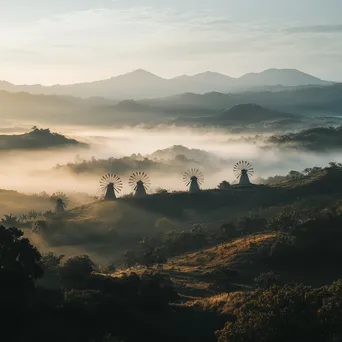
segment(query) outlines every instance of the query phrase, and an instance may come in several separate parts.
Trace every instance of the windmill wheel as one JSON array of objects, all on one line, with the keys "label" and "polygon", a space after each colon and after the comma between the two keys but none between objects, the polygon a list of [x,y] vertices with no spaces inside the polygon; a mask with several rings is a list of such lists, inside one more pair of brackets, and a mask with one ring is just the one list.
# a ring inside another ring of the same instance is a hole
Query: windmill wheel
[{"label": "windmill wheel", "polygon": [[54,192],[50,198],[50,200],[55,207],[58,204],[64,207],[65,208],[67,208],[69,204],[69,200],[66,194],[62,192],[56,192],[55,194]]},{"label": "windmill wheel", "polygon": [[122,190],[123,185],[122,181],[119,176],[118,176],[115,174],[108,173],[101,178],[100,183],[101,190],[104,192],[106,191],[109,185],[112,185],[115,192],[118,193]]},{"label": "windmill wheel", "polygon": [[187,187],[188,186],[189,186],[192,181],[192,180],[196,179],[199,185],[202,185],[204,181],[204,177],[203,174],[199,169],[195,168],[191,168],[184,172],[183,176],[183,180]]},{"label": "windmill wheel", "polygon": [[252,166],[249,162],[245,161],[238,161],[240,162],[236,163],[233,169],[234,174],[236,178],[239,178],[243,172],[246,172],[250,177],[254,174],[254,170]]},{"label": "windmill wheel", "polygon": [[151,184],[149,176],[144,172],[134,172],[129,178],[129,186],[134,190],[136,190],[138,183],[139,183],[144,186],[145,190],[147,190],[150,186]]}]

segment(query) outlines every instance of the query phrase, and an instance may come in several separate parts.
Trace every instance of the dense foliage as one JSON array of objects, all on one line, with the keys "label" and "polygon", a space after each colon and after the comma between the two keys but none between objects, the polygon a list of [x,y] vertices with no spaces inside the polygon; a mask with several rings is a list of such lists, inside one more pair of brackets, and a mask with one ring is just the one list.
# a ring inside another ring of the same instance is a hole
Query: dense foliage
[{"label": "dense foliage", "polygon": [[6,228],[0,225],[0,305],[4,308],[12,310],[14,306],[19,311],[25,308],[28,301],[31,297],[35,287],[35,283],[43,274],[43,270],[39,264],[41,256],[37,249],[32,246],[28,239],[23,238],[23,232],[15,228]]},{"label": "dense foliage", "polygon": [[296,341],[307,342],[323,342],[340,341],[342,338],[342,327],[341,323],[342,315],[342,300],[341,296],[342,286],[342,281],[338,281],[330,286],[326,286],[316,289],[311,287],[300,285],[290,285],[282,287],[275,286],[265,289],[259,289],[249,296],[241,307],[237,312],[234,320],[226,324],[224,329],[218,332],[218,338],[220,342],[260,342],[264,341],[273,342],[291,342]]},{"label": "dense foliage", "polygon": [[313,128],[301,131],[297,133],[289,133],[281,135],[275,135],[269,138],[268,142],[285,147],[290,148],[294,148],[307,150],[314,151],[324,151],[334,149],[341,149],[342,145],[342,126],[337,127],[323,127]]}]

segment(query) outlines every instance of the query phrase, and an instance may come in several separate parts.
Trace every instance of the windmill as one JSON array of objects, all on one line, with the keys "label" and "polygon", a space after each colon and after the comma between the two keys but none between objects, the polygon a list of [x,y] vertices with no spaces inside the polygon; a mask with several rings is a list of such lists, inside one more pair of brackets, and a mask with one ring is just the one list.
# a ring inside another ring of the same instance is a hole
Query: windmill
[{"label": "windmill", "polygon": [[138,197],[142,197],[147,195],[146,190],[149,188],[150,184],[150,180],[147,174],[143,172],[135,172],[130,176],[129,181],[129,185],[135,192],[135,196]]},{"label": "windmill", "polygon": [[237,179],[239,179],[239,185],[246,186],[252,185],[252,184],[249,179],[253,174],[254,172],[254,170],[252,166],[249,162],[245,161],[240,161],[234,166],[233,171]]},{"label": "windmill", "polygon": [[100,186],[102,190],[105,194],[104,200],[107,201],[111,201],[116,200],[116,194],[114,193],[119,193],[122,189],[122,182],[119,176],[118,176],[114,174],[106,174],[101,178],[100,182]]},{"label": "windmill", "polygon": [[57,192],[53,194],[52,195],[50,198],[51,202],[52,202],[55,209],[55,213],[58,214],[62,214],[64,213],[66,208],[68,207],[69,201],[65,193],[59,192]]},{"label": "windmill", "polygon": [[183,179],[183,180],[187,187],[188,186],[190,185],[189,190],[190,193],[197,193],[199,190],[200,192],[200,185],[202,185],[204,178],[202,172],[196,168],[192,168],[184,172]]}]

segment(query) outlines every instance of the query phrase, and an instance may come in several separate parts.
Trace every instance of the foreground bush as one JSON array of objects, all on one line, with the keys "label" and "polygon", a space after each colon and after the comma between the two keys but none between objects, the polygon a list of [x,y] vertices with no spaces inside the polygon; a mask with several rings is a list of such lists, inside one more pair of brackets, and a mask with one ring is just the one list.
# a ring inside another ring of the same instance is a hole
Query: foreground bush
[{"label": "foreground bush", "polygon": [[81,256],[77,256],[72,258],[69,258],[61,269],[61,274],[68,288],[69,287],[76,288],[80,287],[95,269],[95,265],[91,259],[86,254]]},{"label": "foreground bush", "polygon": [[341,295],[342,289],[342,282],[338,281],[329,286],[324,287],[317,289],[301,285],[280,287],[276,286],[266,289],[259,289],[253,294],[249,298],[238,311],[234,321],[226,323],[225,328],[217,333],[219,342],[312,342],[321,342],[342,341],[342,299]]},{"label": "foreground bush", "polygon": [[23,238],[23,233],[21,230],[14,228],[6,228],[0,225],[0,304],[17,305],[21,306],[25,305],[25,301],[29,295],[34,291],[36,280],[40,278],[43,274],[43,270],[40,265],[40,260],[41,256],[37,249],[32,246],[28,239]]}]

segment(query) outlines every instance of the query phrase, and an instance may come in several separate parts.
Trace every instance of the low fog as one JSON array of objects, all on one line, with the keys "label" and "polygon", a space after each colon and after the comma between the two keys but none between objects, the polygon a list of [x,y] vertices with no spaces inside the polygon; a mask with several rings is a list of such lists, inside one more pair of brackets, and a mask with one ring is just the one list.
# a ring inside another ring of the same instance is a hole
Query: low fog
[{"label": "low fog", "polygon": [[[200,169],[204,175],[203,189],[217,188],[218,184],[224,180],[234,183],[233,165],[241,160],[246,160],[253,164],[255,172],[251,181],[256,183],[270,176],[285,175],[291,170],[301,170],[314,166],[325,166],[332,161],[340,162],[340,152],[317,153],[277,147],[266,143],[270,135],[234,135],[219,129],[189,129],[170,126],[162,126],[155,128],[100,129],[94,130],[87,127],[66,127],[56,126],[50,128],[51,132],[55,132],[88,145],[55,148],[0,150],[2,165],[0,172],[0,216],[11,213],[17,216],[33,211],[44,213],[48,210],[53,210],[53,204],[48,197],[57,192],[64,192],[69,198],[72,219],[68,219],[64,222],[49,222],[51,230],[48,237],[32,233],[30,225],[24,232],[42,252],[51,251],[68,255],[87,254],[100,263],[110,262],[122,256],[123,250],[143,237],[159,232],[158,221],[165,213],[156,214],[123,201],[107,206],[103,203],[88,204],[103,196],[99,182],[104,174],[109,172],[118,174],[123,182],[123,188],[118,197],[133,193],[127,182],[132,172],[143,171],[149,175],[152,184],[147,193],[153,193],[161,189],[172,191],[184,191],[188,189],[183,182],[183,172],[192,166]],[[238,211],[225,208],[223,212],[215,212],[212,217],[223,222],[230,216],[238,215]],[[172,220],[172,229],[181,230],[188,229],[192,217],[190,212],[189,221]],[[12,131],[3,134],[21,134],[28,131],[28,126],[23,129],[14,127]],[[118,231],[122,240],[108,239],[108,235],[113,230]],[[197,213],[195,220],[199,219],[201,213]],[[206,218],[200,218],[204,223]],[[168,203],[163,210],[167,210]]]},{"label": "low fog", "polygon": [[[320,154],[274,148],[265,150],[263,137],[244,136],[227,134],[224,130],[190,129],[163,126],[151,129],[135,128],[111,130],[102,129],[94,130],[83,127],[66,128],[62,127],[50,127],[51,130],[89,144],[90,148],[69,148],[28,151],[1,151],[2,166],[0,172],[1,188],[26,193],[39,193],[44,191],[50,193],[61,191],[69,193],[76,192],[82,192],[94,196],[101,196],[99,181],[104,171],[88,169],[84,172],[75,173],[63,166],[69,163],[78,163],[84,160],[128,157],[134,154],[139,154],[143,157],[150,158],[155,151],[169,148],[175,145],[181,145],[189,149],[201,150],[208,153],[189,158],[184,163],[184,172],[186,167],[198,167],[204,174],[204,181],[203,188],[215,188],[223,179],[233,183],[234,177],[232,170],[234,164],[240,160],[247,160],[253,164],[255,171],[253,179],[286,174],[291,170],[301,170],[307,167],[318,166],[324,166],[331,161],[339,161],[339,153],[328,153]],[[164,188],[170,190],[186,190],[182,181],[182,164],[178,165],[177,171],[172,171],[175,167],[173,162],[174,156],[165,152],[160,159],[165,164],[170,164],[170,168],[166,170],[153,169],[145,170],[151,178],[151,184],[150,193],[159,188]],[[122,178],[124,185],[121,195],[132,193],[127,183],[130,173],[137,170],[130,170],[128,165],[123,172],[111,170]],[[57,164],[62,167],[56,169]]]}]

